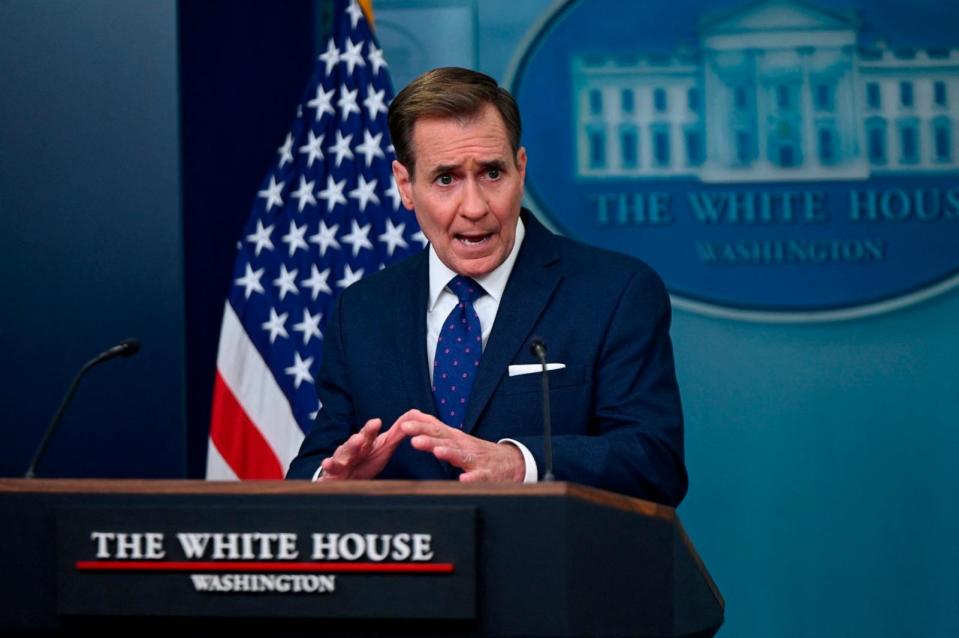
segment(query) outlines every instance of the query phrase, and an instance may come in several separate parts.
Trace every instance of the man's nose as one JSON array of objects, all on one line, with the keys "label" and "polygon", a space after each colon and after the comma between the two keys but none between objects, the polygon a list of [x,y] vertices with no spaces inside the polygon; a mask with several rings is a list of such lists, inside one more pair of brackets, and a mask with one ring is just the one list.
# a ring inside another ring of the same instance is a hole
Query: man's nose
[{"label": "man's nose", "polygon": [[481,186],[476,179],[471,178],[466,180],[464,187],[462,200],[460,206],[460,213],[464,216],[471,219],[478,219],[484,216],[488,211],[488,202]]}]

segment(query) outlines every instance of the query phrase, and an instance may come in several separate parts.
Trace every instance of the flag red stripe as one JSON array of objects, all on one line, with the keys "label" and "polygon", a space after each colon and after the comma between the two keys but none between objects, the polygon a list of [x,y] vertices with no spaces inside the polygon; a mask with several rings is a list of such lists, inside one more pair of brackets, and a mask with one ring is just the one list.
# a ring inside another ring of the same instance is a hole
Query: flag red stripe
[{"label": "flag red stripe", "polygon": [[366,562],[287,562],[263,561],[77,561],[75,565],[76,569],[82,571],[166,571],[170,572],[191,571],[236,572],[313,572],[388,573],[454,573],[454,563],[388,563]]},{"label": "flag red stripe", "polygon": [[283,479],[284,472],[278,459],[270,446],[236,399],[218,371],[215,379],[211,420],[211,441],[240,479]]}]

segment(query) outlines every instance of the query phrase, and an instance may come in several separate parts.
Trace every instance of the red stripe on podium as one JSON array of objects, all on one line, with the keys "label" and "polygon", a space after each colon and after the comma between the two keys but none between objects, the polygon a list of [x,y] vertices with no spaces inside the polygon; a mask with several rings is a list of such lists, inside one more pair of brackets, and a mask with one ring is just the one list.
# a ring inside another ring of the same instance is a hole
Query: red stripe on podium
[{"label": "red stripe on podium", "polygon": [[454,573],[454,563],[422,563],[327,562],[223,561],[166,561],[162,562],[130,560],[128,561],[76,561],[75,568],[80,571],[143,571],[174,572],[195,571],[218,572],[327,572],[350,573]]}]

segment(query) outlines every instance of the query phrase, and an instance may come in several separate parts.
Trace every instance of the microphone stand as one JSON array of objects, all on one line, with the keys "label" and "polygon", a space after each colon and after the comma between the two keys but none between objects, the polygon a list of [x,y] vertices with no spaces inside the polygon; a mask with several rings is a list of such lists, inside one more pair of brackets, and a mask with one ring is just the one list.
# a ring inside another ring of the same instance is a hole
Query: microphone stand
[{"label": "microphone stand", "polygon": [[540,338],[535,338],[532,342],[530,347],[531,351],[540,361],[542,368],[543,416],[544,416],[544,453],[546,466],[543,477],[544,482],[554,481],[551,436],[550,398],[546,355],[547,351],[545,343]]},{"label": "microphone stand", "polygon": [[47,428],[24,476],[26,479],[34,478],[37,465],[42,458],[48,446],[54,432],[57,428],[83,377],[88,370],[105,361],[118,356],[130,357],[139,350],[140,342],[134,339],[129,339],[97,356],[86,363],[80,370],[73,380],[53,419]]}]

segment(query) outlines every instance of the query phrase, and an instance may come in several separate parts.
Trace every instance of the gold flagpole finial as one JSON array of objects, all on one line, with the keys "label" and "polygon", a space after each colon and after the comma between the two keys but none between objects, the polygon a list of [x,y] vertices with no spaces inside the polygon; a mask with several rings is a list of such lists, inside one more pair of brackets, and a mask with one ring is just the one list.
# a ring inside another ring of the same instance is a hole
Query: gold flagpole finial
[{"label": "gold flagpole finial", "polygon": [[372,29],[374,27],[373,4],[373,0],[359,0],[359,4],[364,13],[368,23]]}]

